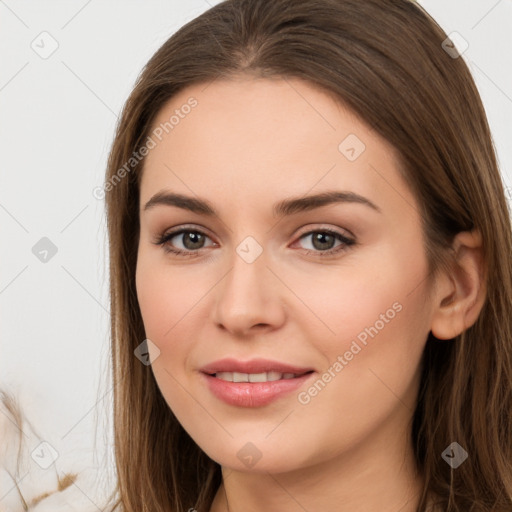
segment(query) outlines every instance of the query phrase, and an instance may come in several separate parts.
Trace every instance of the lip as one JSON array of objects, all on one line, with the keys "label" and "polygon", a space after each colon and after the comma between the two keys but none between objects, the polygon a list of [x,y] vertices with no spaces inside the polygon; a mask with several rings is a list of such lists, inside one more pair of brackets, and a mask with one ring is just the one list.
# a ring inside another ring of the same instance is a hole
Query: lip
[{"label": "lip", "polygon": [[254,359],[247,361],[242,361],[231,358],[225,358],[213,362],[201,368],[200,371],[207,374],[212,374],[220,372],[258,373],[274,371],[282,373],[292,373],[300,375],[315,370],[310,367],[299,367],[276,361],[264,359]]},{"label": "lip", "polygon": [[[280,362],[262,359],[255,359],[248,361],[241,361],[228,358],[216,361],[200,369],[201,375],[212,394],[229,405],[249,408],[262,407],[296,390],[314,375],[315,371],[311,368],[295,366]],[[244,382],[231,382],[216,378],[213,374],[220,372],[261,373],[272,371],[297,374],[300,376],[289,379],[280,379],[275,381],[250,383]]]}]

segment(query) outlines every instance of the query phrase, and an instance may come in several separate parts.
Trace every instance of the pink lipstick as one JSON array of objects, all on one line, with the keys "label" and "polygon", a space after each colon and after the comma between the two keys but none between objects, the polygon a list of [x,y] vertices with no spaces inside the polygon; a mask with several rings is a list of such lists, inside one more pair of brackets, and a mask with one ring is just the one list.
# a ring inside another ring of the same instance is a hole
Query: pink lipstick
[{"label": "pink lipstick", "polygon": [[307,381],[314,372],[313,368],[294,366],[280,362],[262,359],[255,359],[248,361],[240,361],[230,358],[226,358],[207,365],[200,370],[211,392],[218,398],[228,404],[241,407],[260,407],[266,405],[283,396],[297,389]]}]

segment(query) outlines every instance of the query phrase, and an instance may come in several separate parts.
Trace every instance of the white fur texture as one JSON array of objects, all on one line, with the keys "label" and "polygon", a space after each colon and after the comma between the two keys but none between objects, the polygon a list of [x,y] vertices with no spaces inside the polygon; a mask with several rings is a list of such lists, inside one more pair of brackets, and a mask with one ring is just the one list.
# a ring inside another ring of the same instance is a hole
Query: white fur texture
[{"label": "white fur texture", "polygon": [[106,510],[97,497],[97,471],[85,467],[79,471],[59,467],[59,459],[53,460],[51,447],[33,427],[10,396],[0,390],[0,512],[96,512]]}]

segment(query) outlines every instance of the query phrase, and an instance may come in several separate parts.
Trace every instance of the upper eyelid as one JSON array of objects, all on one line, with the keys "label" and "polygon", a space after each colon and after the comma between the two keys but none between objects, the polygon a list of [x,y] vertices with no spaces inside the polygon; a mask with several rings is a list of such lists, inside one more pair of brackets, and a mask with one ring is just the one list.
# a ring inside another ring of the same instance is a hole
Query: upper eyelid
[{"label": "upper eyelid", "polygon": [[162,236],[175,235],[180,234],[183,232],[198,232],[210,236],[208,228],[198,227],[194,225],[190,225],[184,224],[186,225],[181,225],[176,227],[167,229],[162,232]]},{"label": "upper eyelid", "polygon": [[340,235],[346,238],[355,238],[354,234],[346,228],[321,226],[316,228],[312,228],[306,226],[303,231],[302,231],[296,236],[300,238],[302,235],[310,234],[313,232],[321,232],[325,231]]}]

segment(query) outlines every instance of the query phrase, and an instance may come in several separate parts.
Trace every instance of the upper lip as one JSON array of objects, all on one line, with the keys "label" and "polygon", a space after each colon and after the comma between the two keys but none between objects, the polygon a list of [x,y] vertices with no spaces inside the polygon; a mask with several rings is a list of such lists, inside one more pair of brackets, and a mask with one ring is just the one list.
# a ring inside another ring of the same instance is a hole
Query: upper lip
[{"label": "upper lip", "polygon": [[231,358],[225,358],[208,364],[200,369],[203,373],[212,374],[223,372],[233,372],[253,374],[273,371],[283,373],[291,373],[300,375],[314,370],[308,367],[300,367],[276,361],[264,359],[253,359],[246,361],[242,361]]}]

